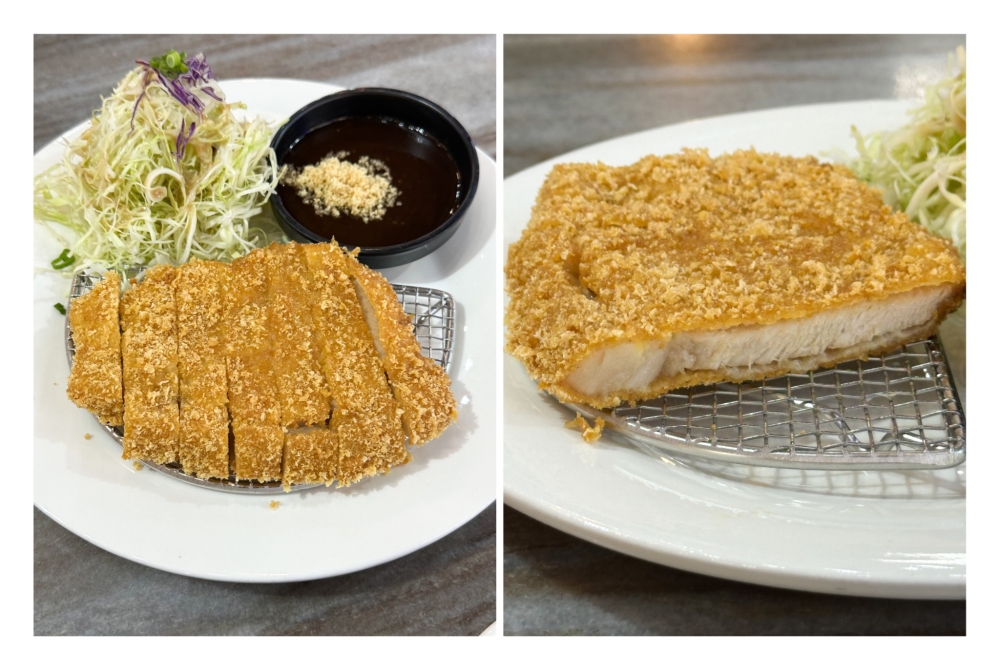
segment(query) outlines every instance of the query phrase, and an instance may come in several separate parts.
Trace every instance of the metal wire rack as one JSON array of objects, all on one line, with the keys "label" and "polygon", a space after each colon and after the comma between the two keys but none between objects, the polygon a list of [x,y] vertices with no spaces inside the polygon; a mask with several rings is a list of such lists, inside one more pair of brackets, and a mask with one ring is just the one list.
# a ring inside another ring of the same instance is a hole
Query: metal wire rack
[{"label": "metal wire rack", "polygon": [[[423,354],[448,370],[450,366],[455,330],[455,305],[453,297],[449,293],[435,289],[393,284],[392,286],[405,313],[411,316],[416,336]],[[177,463],[160,464],[143,460],[143,465],[200,487],[237,493],[256,494],[276,494],[285,492],[280,482],[238,481],[233,475],[226,479],[202,479],[186,474]],[[83,272],[75,275],[71,283],[70,301],[88,292],[100,279],[99,275]],[[65,342],[68,361],[71,367],[75,351],[68,315],[65,326]],[[106,426],[100,425],[121,446],[125,429],[121,426]],[[290,487],[291,492],[317,487],[323,484],[298,484]]]},{"label": "metal wire rack", "polygon": [[952,467],[965,461],[965,418],[940,341],[936,337],[911,343],[887,355],[842,363],[834,368],[737,384],[724,383],[681,389],[632,406],[626,404],[605,412],[583,405],[569,405],[591,419],[602,417],[610,429],[616,430],[655,456],[675,455],[769,467],[838,470],[865,469],[931,469]]}]

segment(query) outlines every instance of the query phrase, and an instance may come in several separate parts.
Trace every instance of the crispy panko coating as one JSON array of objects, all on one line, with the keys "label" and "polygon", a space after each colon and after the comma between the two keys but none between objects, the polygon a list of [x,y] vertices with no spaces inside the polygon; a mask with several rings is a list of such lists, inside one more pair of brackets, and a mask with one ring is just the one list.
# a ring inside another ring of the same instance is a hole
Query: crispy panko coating
[{"label": "crispy panko coating", "polygon": [[257,250],[231,263],[230,289],[225,298],[225,319],[227,331],[232,334],[228,339],[227,367],[228,395],[233,443],[235,477],[241,480],[275,481],[281,479],[284,435],[281,425],[281,406],[272,368],[273,351],[271,346],[272,328],[269,317],[269,298],[265,250]]},{"label": "crispy panko coating", "polygon": [[[936,237],[883,203],[880,192],[858,181],[846,167],[750,150],[710,158],[706,150],[687,150],[677,155],[649,156],[630,166],[612,167],[601,164],[566,164],[554,166],[539,193],[530,220],[519,241],[510,246],[506,268],[509,305],[506,315],[507,351],[523,362],[540,387],[564,401],[579,401],[606,406],[631,398],[588,398],[574,392],[563,381],[585,358],[600,347],[618,343],[662,341],[679,332],[723,329],[744,325],[768,325],[866,301],[874,301],[922,287],[950,284],[956,288],[941,317],[964,298],[964,268],[951,242]],[[691,377],[690,383],[704,383],[706,379]]]},{"label": "crispy panko coating", "polygon": [[565,428],[575,428],[581,431],[583,439],[587,442],[593,442],[600,438],[606,423],[602,417],[597,417],[592,428],[585,418],[577,411],[575,418],[565,422]]},{"label": "crispy panko coating", "polygon": [[450,380],[444,370],[432,360],[423,356],[409,316],[405,313],[388,281],[381,275],[358,262],[352,255],[345,255],[348,271],[355,281],[359,297],[395,396],[402,410],[403,427],[411,444],[420,445],[440,435],[458,416],[456,402],[450,388]]},{"label": "crispy panko coating", "polygon": [[93,413],[101,423],[114,426],[123,425],[123,397],[121,339],[119,319],[119,306],[121,287],[121,277],[115,272],[108,272],[89,292],[73,300],[69,308],[69,321],[76,352],[67,385],[67,395],[76,405]]},{"label": "crispy panko coating", "polygon": [[320,357],[310,304],[312,297],[309,272],[300,245],[272,243],[268,248],[251,252],[262,257],[266,264],[269,296],[269,315],[273,375],[279,394],[283,427],[287,429],[312,426],[325,425],[330,415],[330,392],[321,368]]},{"label": "crispy panko coating", "polygon": [[194,260],[177,268],[174,286],[178,325],[178,363],[180,410],[180,463],[185,472],[203,478],[214,477],[226,479],[229,475],[229,434],[228,389],[226,366],[227,336],[224,301],[229,289],[229,264],[213,261]]},{"label": "crispy panko coating", "polygon": [[399,410],[388,383],[346,266],[344,253],[335,243],[302,245],[311,278],[311,304],[318,347],[321,353],[323,370],[331,391],[335,408],[330,426],[339,436],[338,486],[348,485],[364,477],[383,472],[408,460]]},{"label": "crispy panko coating", "polygon": [[160,464],[176,462],[179,456],[179,420],[177,358],[178,354],[176,309],[173,286],[176,271],[174,267],[163,265],[148,269],[142,282],[132,284],[121,300],[122,352],[124,392],[124,423],[123,460],[151,460]]},{"label": "crispy panko coating", "polygon": [[337,478],[339,450],[338,448],[338,431],[325,427],[295,429],[285,435],[284,452],[282,470],[282,485],[287,492],[293,484],[305,484],[322,483],[329,487]]}]

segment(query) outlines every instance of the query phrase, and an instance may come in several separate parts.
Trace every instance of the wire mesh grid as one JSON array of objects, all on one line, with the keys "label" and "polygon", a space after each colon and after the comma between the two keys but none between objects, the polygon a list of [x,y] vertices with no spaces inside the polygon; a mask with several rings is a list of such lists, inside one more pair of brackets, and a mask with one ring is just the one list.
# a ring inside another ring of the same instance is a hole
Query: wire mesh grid
[{"label": "wire mesh grid", "polygon": [[412,317],[416,337],[421,346],[423,353],[448,371],[451,359],[452,344],[454,339],[455,315],[454,301],[450,294],[434,289],[393,284],[392,286],[405,312]]},{"label": "wire mesh grid", "polygon": [[602,417],[610,428],[620,432],[656,455],[678,454],[751,465],[804,469],[947,468],[965,461],[965,418],[940,341],[936,337],[911,343],[889,354],[843,363],[834,368],[737,384],[725,383],[681,389],[647,401],[603,411],[580,405],[570,405],[590,418]]},{"label": "wire mesh grid", "polygon": [[[450,366],[455,330],[455,302],[449,293],[435,289],[391,284],[405,313],[410,316],[423,354],[447,370]],[[184,473],[178,463],[160,464],[143,460],[144,465],[199,487],[239,493],[260,494],[276,494],[284,491],[280,482],[239,481],[232,476],[227,479],[200,479]],[[88,292],[101,279],[100,275],[85,272],[74,275],[70,291],[70,302]],[[68,360],[71,367],[75,351],[68,315],[65,326],[65,343]],[[120,426],[101,426],[121,446],[124,436],[124,428]],[[297,484],[290,487],[291,492],[317,487],[323,484]]]}]

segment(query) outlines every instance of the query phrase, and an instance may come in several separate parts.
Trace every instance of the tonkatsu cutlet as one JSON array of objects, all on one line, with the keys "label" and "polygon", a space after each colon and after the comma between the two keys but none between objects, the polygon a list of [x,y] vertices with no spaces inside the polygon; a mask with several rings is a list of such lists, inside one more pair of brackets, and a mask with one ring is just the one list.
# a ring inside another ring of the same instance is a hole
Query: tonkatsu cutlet
[{"label": "tonkatsu cutlet", "polygon": [[266,261],[269,296],[269,313],[273,376],[281,406],[281,424],[285,430],[282,477],[285,488],[301,483],[331,483],[337,476],[336,466],[338,451],[336,434],[329,430],[327,422],[331,415],[330,392],[321,367],[317,332],[314,326],[310,305],[312,298],[309,273],[300,244],[273,244],[265,249],[253,251],[250,255],[259,255]]},{"label": "tonkatsu cutlet", "polygon": [[510,247],[507,265],[507,351],[523,362],[540,387],[565,402],[581,402],[600,407],[653,397],[675,388],[725,381],[741,381],[809,370],[884,352],[934,333],[941,321],[964,300],[965,270],[954,247],[883,204],[880,192],[858,181],[845,167],[750,150],[710,159],[706,151],[687,151],[677,155],[651,156],[623,168],[590,163],[557,165],[547,177],[521,239]]},{"label": "tonkatsu cutlet", "polygon": [[[457,414],[445,371],[420,354],[420,347],[388,281],[363,267],[334,243],[307,245],[291,243],[255,250],[229,264],[198,260],[176,267],[154,266],[119,299],[119,276],[110,272],[91,292],[73,301],[69,317],[78,346],[68,386],[70,397],[106,422],[125,425],[124,458],[179,465],[186,473],[198,477],[281,483],[286,490],[299,483],[345,486],[408,462],[407,433],[415,446],[440,433]],[[382,334],[377,340],[368,324]],[[361,303],[369,305],[370,321]]]},{"label": "tonkatsu cutlet", "polygon": [[324,484],[329,487],[337,478],[338,442],[338,433],[327,426],[294,429],[286,433],[282,469],[282,485],[286,491],[296,484]]},{"label": "tonkatsu cutlet", "polygon": [[347,270],[343,251],[334,243],[302,245],[302,249],[310,272],[312,293],[310,298],[317,342],[321,355],[323,370],[331,391],[334,409],[330,425],[339,439],[338,486],[343,486],[406,462],[408,456],[398,410]]},{"label": "tonkatsu cutlet", "polygon": [[114,426],[123,425],[123,399],[121,345],[119,318],[119,304],[121,288],[121,277],[115,272],[108,272],[89,292],[73,300],[69,307],[69,321],[75,348],[75,358],[67,385],[67,395],[76,405],[93,413],[101,423]]},{"label": "tonkatsu cutlet", "polygon": [[423,356],[409,316],[405,313],[391,286],[382,275],[361,264],[352,255],[345,255],[347,270],[354,281],[357,294],[393,391],[402,411],[403,428],[411,444],[420,445],[438,436],[453,422],[457,420],[457,405],[450,388],[450,381],[444,370],[431,360]]},{"label": "tonkatsu cutlet", "polygon": [[225,327],[233,336],[228,337],[227,371],[229,407],[234,448],[234,470],[238,480],[276,481],[281,479],[284,435],[281,425],[281,406],[271,364],[273,353],[271,345],[273,325],[269,318],[269,298],[266,256],[258,250],[234,261],[230,267],[230,289],[225,298]]},{"label": "tonkatsu cutlet", "polygon": [[121,298],[122,362],[124,390],[124,425],[123,458],[130,460],[151,460],[160,464],[178,461],[179,439],[179,421],[177,359],[178,353],[176,308],[173,285],[176,272],[172,266],[161,265],[150,268],[141,282],[133,280],[130,288]]},{"label": "tonkatsu cutlet", "polygon": [[250,256],[258,256],[266,263],[267,271],[272,369],[281,404],[281,425],[287,429],[325,424],[330,414],[330,393],[322,373],[310,306],[310,292],[308,272],[300,245],[272,243],[269,247],[251,252]]},{"label": "tonkatsu cutlet", "polygon": [[226,362],[226,325],[224,321],[224,300],[229,290],[229,264],[213,261],[194,260],[177,268],[174,283],[175,300],[177,305],[180,442],[180,464],[185,472],[203,478],[227,478],[229,474],[229,423]]}]

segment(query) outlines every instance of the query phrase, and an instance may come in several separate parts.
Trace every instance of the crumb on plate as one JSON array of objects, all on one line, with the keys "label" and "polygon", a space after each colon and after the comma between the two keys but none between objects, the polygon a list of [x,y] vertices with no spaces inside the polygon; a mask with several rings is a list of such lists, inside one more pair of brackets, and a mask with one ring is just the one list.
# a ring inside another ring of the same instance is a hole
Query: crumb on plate
[{"label": "crumb on plate", "polygon": [[277,500],[271,500],[269,506],[271,510],[276,510],[281,504],[281,502]]},{"label": "crumb on plate", "polygon": [[600,438],[606,421],[600,417],[596,418],[594,426],[592,428],[585,418],[578,412],[573,420],[565,422],[566,428],[576,428],[580,429],[584,440],[588,442],[593,442]]}]

